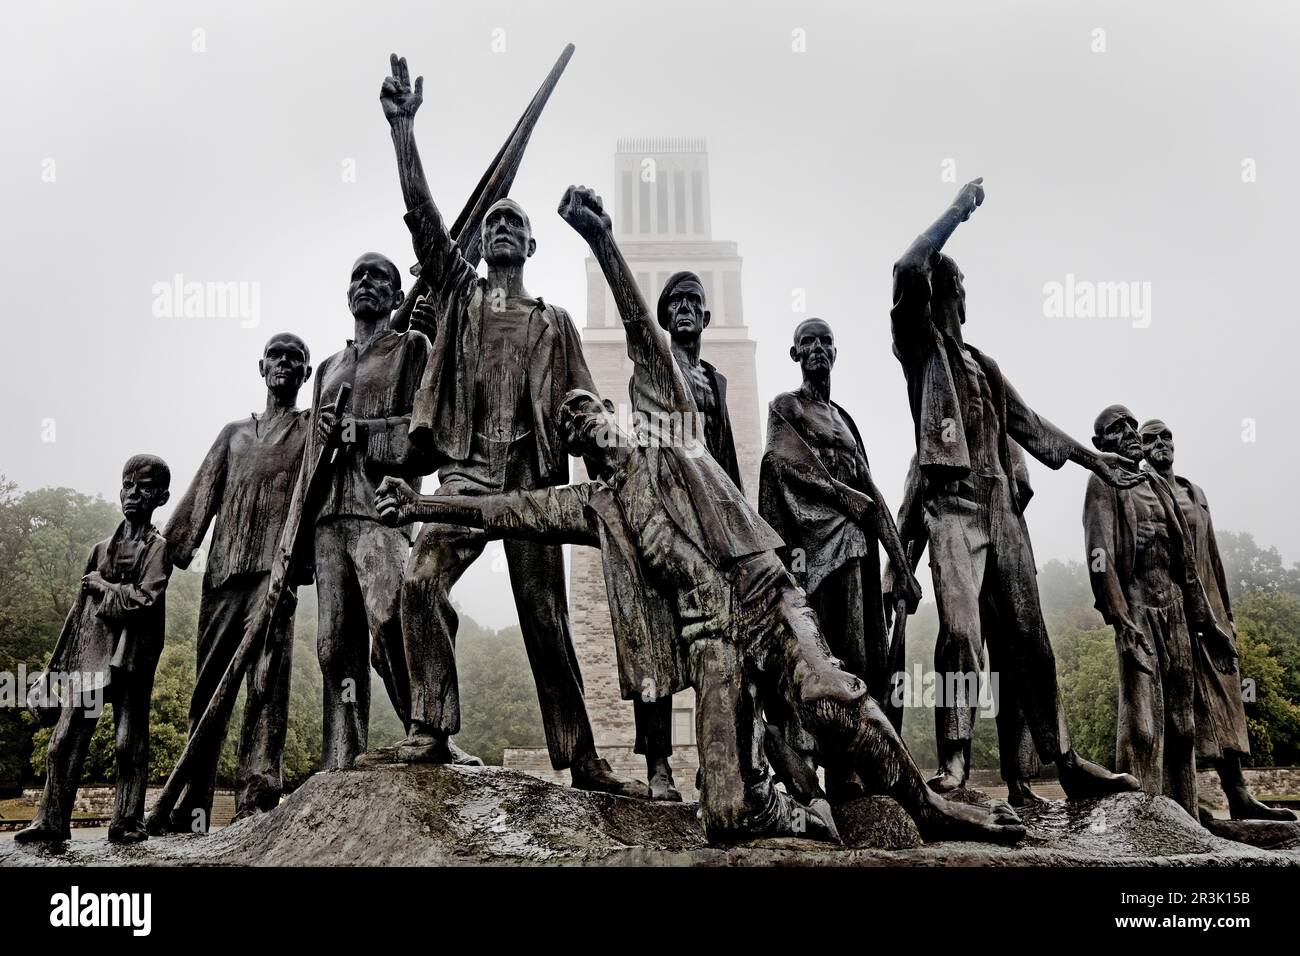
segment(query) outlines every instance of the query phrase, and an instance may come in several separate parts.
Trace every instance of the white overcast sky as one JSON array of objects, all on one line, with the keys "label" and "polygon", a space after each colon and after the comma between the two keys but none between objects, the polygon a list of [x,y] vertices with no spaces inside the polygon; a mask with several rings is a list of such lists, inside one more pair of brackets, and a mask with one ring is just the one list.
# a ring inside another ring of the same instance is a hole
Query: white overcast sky
[{"label": "white overcast sky", "polygon": [[[611,196],[614,139],[630,135],[703,135],[710,150],[714,238],[739,242],[747,323],[757,343],[761,400],[797,383],[787,352],[793,288],[807,289],[808,310],[831,321],[840,342],[833,395],[857,417],[881,487],[895,507],[912,447],[903,376],[889,348],[890,265],[957,191],[940,173],[952,158],[960,182],[983,174],[989,199],[948,246],[968,277],[968,340],[992,354],[1032,406],[1084,441],[1101,407],[1123,401],[1141,418],[1163,416],[1175,431],[1180,469],[1206,488],[1220,529],[1247,530],[1298,559],[1296,383],[1295,220],[1300,211],[1300,12],[1292,3],[828,3],[390,2],[298,4],[222,1],[10,4],[0,46],[3,315],[6,362],[0,380],[0,471],[29,489],[52,483],[115,496],[121,462],[133,452],[154,451],[172,463],[178,494],[222,424],[262,406],[256,359],[272,331],[298,331],[320,360],[352,334],[344,293],[353,257],[371,248],[411,262],[391,145],[376,96],[394,48],[427,80],[417,133],[436,198],[454,215],[565,41],[578,49],[536,132],[513,194],[532,214],[538,244],[527,286],[585,321],[584,246],[552,212],[565,185],[582,181]],[[1082,557],[1080,514],[1086,474],[1070,465],[1058,474],[1037,466],[1030,526],[1038,559]],[[187,280],[259,283],[260,325],[244,329],[237,318],[155,318],[152,287],[180,272]],[[1151,283],[1151,321],[1045,317],[1043,287],[1070,274],[1081,280]],[[455,595],[471,616],[496,627],[514,620],[497,576],[486,566],[466,576]],[[793,30],[805,31],[806,52],[792,51]],[[1254,160],[1258,180],[1243,183],[1244,160]],[[44,420],[54,419],[56,441],[42,442]],[[1243,441],[1243,419],[1255,421],[1256,441]],[[505,52],[491,51],[495,29],[504,30]]]}]

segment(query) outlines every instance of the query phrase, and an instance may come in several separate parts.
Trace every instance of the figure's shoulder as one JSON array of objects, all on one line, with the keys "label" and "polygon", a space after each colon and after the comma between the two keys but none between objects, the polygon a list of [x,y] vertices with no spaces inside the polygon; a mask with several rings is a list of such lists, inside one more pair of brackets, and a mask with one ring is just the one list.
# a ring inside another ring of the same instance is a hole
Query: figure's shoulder
[{"label": "figure's shoulder", "polygon": [[117,533],[116,530],[112,535],[96,543],[91,547],[89,558],[96,563],[99,563],[102,558],[108,553],[113,540]]},{"label": "figure's shoulder", "polygon": [[1206,495],[1201,486],[1180,475],[1175,475],[1175,481],[1187,489],[1193,501],[1202,507],[1208,509],[1208,500]]},{"label": "figure's shoulder", "polygon": [[173,566],[170,549],[164,536],[158,528],[151,526],[145,537],[144,545],[146,561],[162,565],[169,575]]},{"label": "figure's shoulder", "polygon": [[402,339],[402,345],[412,354],[420,356],[426,356],[432,351],[432,346],[427,334],[417,329],[411,328],[398,334]]},{"label": "figure's shoulder", "polygon": [[552,321],[572,329],[576,335],[576,327],[570,314],[564,307],[540,298],[537,300],[540,302],[542,311],[547,314]]},{"label": "figure's shoulder", "polygon": [[291,441],[301,441],[303,436],[311,429],[313,410],[309,408],[296,409],[289,413],[281,433]]},{"label": "figure's shoulder", "polygon": [[1086,492],[1089,497],[1095,497],[1104,493],[1110,493],[1116,490],[1096,474],[1090,472],[1087,479]]},{"label": "figure's shoulder", "polygon": [[249,416],[227,423],[222,429],[217,438],[218,443],[228,443],[236,436],[245,432],[256,432],[257,415],[251,412]]},{"label": "figure's shoulder", "polygon": [[727,379],[723,372],[710,362],[701,358],[700,363],[711,376],[718,382],[719,386],[725,386],[727,383]]},{"label": "figure's shoulder", "polygon": [[802,417],[803,404],[799,391],[787,391],[776,395],[769,403],[769,413],[775,413],[788,420]]},{"label": "figure's shoulder", "polygon": [[339,361],[345,350],[341,349],[324,358],[319,362],[314,371],[317,382],[324,378],[326,371],[334,366]]},{"label": "figure's shoulder", "polygon": [[[964,348],[979,365],[983,366],[985,370],[1000,374],[1000,368],[997,362],[989,355],[978,348],[967,342],[960,346]],[[951,340],[947,333],[940,331],[942,337]]]}]

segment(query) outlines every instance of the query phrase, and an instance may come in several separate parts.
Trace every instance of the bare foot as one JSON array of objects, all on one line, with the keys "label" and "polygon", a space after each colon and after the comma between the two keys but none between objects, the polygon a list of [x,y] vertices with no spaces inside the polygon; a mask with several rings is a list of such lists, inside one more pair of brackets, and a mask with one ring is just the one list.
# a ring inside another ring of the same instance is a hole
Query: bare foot
[{"label": "bare foot", "polygon": [[960,778],[947,770],[941,770],[926,782],[927,787],[937,794],[949,793],[959,788],[962,784]]},{"label": "bare foot", "polygon": [[145,818],[144,827],[149,834],[156,836],[171,834],[183,834],[194,832],[185,822],[185,811],[181,809],[176,809],[166,816],[150,811]]},{"label": "bare foot", "polygon": [[56,830],[44,825],[34,824],[15,833],[13,839],[14,843],[25,844],[41,843],[48,844],[54,844],[66,842],[70,839],[70,832]]},{"label": "bare foot", "polygon": [[966,755],[969,744],[968,740],[954,742],[941,742],[940,749],[941,763],[936,775],[926,782],[928,787],[936,793],[948,793],[964,786],[968,778],[968,764]]},{"label": "bare foot", "polygon": [[449,738],[447,741],[447,746],[452,758],[451,762],[455,765],[462,766],[484,766],[482,759],[465,751],[456,744],[454,740]]},{"label": "bare foot", "polygon": [[1140,789],[1139,781],[1131,775],[1113,773],[1098,765],[1078,756],[1072,749],[1057,761],[1061,786],[1069,799],[1084,799],[1122,792],[1136,791]]},{"label": "bare foot", "polygon": [[1018,842],[1026,836],[1026,829],[1015,811],[1005,801],[993,801],[987,806],[966,804],[949,801],[933,795],[929,802],[930,813],[925,823],[919,827],[923,838],[928,842],[935,840],[965,840],[1008,844]]},{"label": "bare foot", "polygon": [[1271,807],[1256,799],[1243,784],[1238,790],[1228,793],[1230,813],[1232,820],[1256,820],[1293,821],[1297,819],[1295,813],[1288,809]]},{"label": "bare foot", "polygon": [[484,766],[481,759],[462,750],[448,736],[422,731],[415,731],[396,745],[397,758],[400,762],[447,764],[466,766]]},{"label": "bare foot", "polygon": [[1039,805],[1047,803],[1046,799],[1032,791],[1028,782],[1024,780],[1007,780],[1008,796],[1007,802],[1014,808],[1018,808],[1033,805]]},{"label": "bare foot", "polygon": [[652,798],[650,787],[645,783],[620,777],[614,774],[607,761],[593,754],[571,768],[572,785],[574,789],[608,793],[638,799],[648,800]]},{"label": "bare foot", "polygon": [[110,826],[107,838],[109,843],[122,844],[131,844],[143,842],[149,839],[149,834],[141,822],[125,825],[116,825]]}]

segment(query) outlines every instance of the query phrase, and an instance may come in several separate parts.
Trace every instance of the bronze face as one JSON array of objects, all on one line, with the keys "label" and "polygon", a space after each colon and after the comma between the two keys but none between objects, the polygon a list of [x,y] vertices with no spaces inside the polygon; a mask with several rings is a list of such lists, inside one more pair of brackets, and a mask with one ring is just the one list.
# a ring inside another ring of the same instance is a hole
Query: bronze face
[{"label": "bronze face", "polygon": [[710,314],[706,308],[703,288],[695,281],[685,281],[677,285],[666,304],[667,318],[667,330],[674,339],[697,339],[710,322]]},{"label": "bronze face", "polygon": [[828,323],[818,318],[811,318],[800,323],[795,330],[795,340],[790,351],[791,359],[799,363],[804,375],[827,375],[835,364],[837,353],[833,333]]},{"label": "bronze face", "polygon": [[162,459],[140,455],[128,460],[123,471],[120,500],[124,516],[131,520],[149,520],[155,510],[167,502],[169,495],[170,471]]},{"label": "bronze face", "polygon": [[1175,450],[1172,432],[1166,424],[1158,420],[1145,422],[1140,431],[1143,453],[1151,465],[1159,469],[1173,467]]},{"label": "bronze face", "polygon": [[482,247],[484,259],[492,266],[521,266],[535,250],[536,244],[531,234],[529,218],[517,204],[509,200],[501,200],[489,210],[484,220],[482,232]]},{"label": "bronze face", "polygon": [[355,318],[379,318],[387,315],[401,303],[402,295],[400,274],[392,261],[378,253],[364,253],[353,265],[348,292],[349,308]]},{"label": "bronze face", "polygon": [[311,371],[309,351],[302,339],[290,333],[279,333],[271,338],[266,344],[263,355],[259,362],[259,372],[270,392],[288,393],[290,397],[295,397],[303,384],[310,376]]}]

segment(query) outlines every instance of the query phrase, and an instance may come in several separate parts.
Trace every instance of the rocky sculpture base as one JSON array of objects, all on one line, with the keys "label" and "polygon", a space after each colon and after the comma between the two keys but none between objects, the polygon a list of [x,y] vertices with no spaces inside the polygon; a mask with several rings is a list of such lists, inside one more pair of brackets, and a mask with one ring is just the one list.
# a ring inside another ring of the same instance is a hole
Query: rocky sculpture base
[{"label": "rocky sculpture base", "polygon": [[707,847],[694,804],[650,803],[574,790],[498,767],[471,768],[397,764],[315,775],[271,813],[243,820],[213,834],[159,837],[136,846],[114,846],[101,839],[75,840],[56,850],[0,843],[0,865],[222,866],[277,865],[679,865],[1076,866],[1177,865],[1190,866],[1300,866],[1300,823],[1272,834],[1272,850],[1231,841],[1205,830],[1170,799],[1133,793],[1074,803],[1052,802],[1023,811],[1030,836],[1017,848],[954,842],[923,845],[910,817],[889,797],[870,797],[841,808],[838,822],[848,847],[800,839],[766,839],[726,848]]}]

